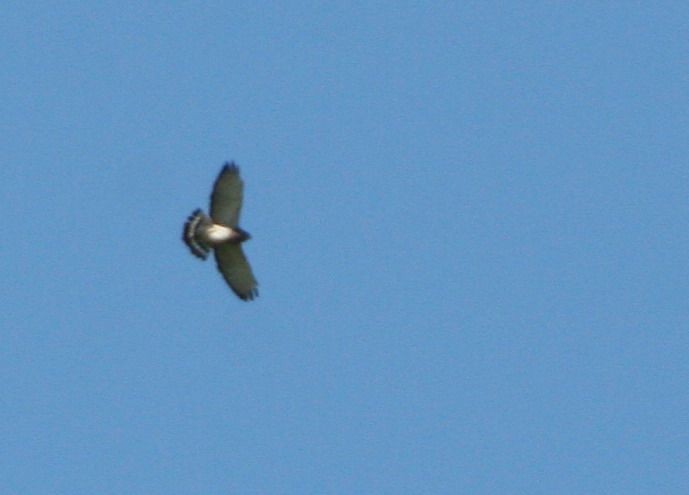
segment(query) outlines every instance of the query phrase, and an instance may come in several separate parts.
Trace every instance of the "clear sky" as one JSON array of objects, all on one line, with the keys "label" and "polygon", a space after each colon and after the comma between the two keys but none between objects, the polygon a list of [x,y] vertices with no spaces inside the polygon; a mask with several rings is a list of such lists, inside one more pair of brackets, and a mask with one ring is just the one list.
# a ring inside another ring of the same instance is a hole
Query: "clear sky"
[{"label": "clear sky", "polygon": [[[165,494],[689,494],[689,6],[682,2],[7,2],[0,18],[2,239],[0,246],[0,493],[26,495]],[[225,159],[239,163],[246,185],[242,224],[254,237],[244,246],[260,283],[260,298],[244,304],[225,285],[211,261],[200,263],[180,241],[182,221],[196,207],[206,208],[211,185]]]}]

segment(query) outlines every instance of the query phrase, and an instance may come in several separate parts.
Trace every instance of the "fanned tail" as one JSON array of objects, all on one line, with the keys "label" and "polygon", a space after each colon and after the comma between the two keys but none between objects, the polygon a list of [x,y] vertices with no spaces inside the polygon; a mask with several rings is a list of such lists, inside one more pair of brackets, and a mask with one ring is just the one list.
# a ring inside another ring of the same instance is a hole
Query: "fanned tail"
[{"label": "fanned tail", "polygon": [[183,234],[182,239],[189,248],[193,255],[203,260],[207,258],[210,248],[199,241],[196,237],[196,233],[198,226],[206,221],[206,217],[200,209],[195,209],[184,224]]}]

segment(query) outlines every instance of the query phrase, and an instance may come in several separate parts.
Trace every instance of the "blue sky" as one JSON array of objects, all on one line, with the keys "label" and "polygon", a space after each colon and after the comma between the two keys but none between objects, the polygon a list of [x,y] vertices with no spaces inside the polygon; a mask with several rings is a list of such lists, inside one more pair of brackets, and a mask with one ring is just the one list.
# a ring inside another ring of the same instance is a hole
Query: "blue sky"
[{"label": "blue sky", "polygon": [[[0,284],[0,492],[23,494],[548,494],[689,493],[689,336],[689,232],[689,8],[679,2],[106,2],[9,2],[0,21],[2,87],[0,192],[3,209]],[[224,160],[239,163],[246,185],[242,224],[254,237],[245,247],[260,283],[261,298],[244,304],[229,291],[211,263],[194,259],[180,241],[181,224],[194,207],[206,207],[211,185]]]}]

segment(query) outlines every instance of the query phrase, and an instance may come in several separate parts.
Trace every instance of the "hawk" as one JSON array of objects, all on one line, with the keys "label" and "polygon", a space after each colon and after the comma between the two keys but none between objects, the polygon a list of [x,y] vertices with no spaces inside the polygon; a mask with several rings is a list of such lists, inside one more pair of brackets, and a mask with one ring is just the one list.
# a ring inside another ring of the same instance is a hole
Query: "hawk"
[{"label": "hawk", "polygon": [[235,294],[244,301],[252,300],[258,296],[257,282],[240,245],[251,238],[250,234],[238,226],[243,196],[243,182],[240,177],[238,167],[232,161],[224,165],[215,181],[210,200],[210,217],[204,214],[201,209],[195,209],[185,222],[183,232],[183,240],[193,255],[203,260],[207,258],[209,251],[213,249],[218,270]]}]

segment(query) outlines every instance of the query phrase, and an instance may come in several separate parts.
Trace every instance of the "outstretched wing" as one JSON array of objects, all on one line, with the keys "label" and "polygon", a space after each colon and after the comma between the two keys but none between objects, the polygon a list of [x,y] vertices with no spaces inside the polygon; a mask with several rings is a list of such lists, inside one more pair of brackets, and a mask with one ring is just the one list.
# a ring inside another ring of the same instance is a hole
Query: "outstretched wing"
[{"label": "outstretched wing", "polygon": [[215,223],[231,227],[235,227],[238,225],[243,196],[243,183],[239,175],[239,168],[233,163],[227,163],[223,167],[214,184],[211,197],[210,214]]},{"label": "outstretched wing", "polygon": [[230,287],[239,298],[245,301],[251,300],[258,296],[257,282],[253,274],[250,266],[239,244],[223,244],[216,246],[214,251],[218,269]]}]

